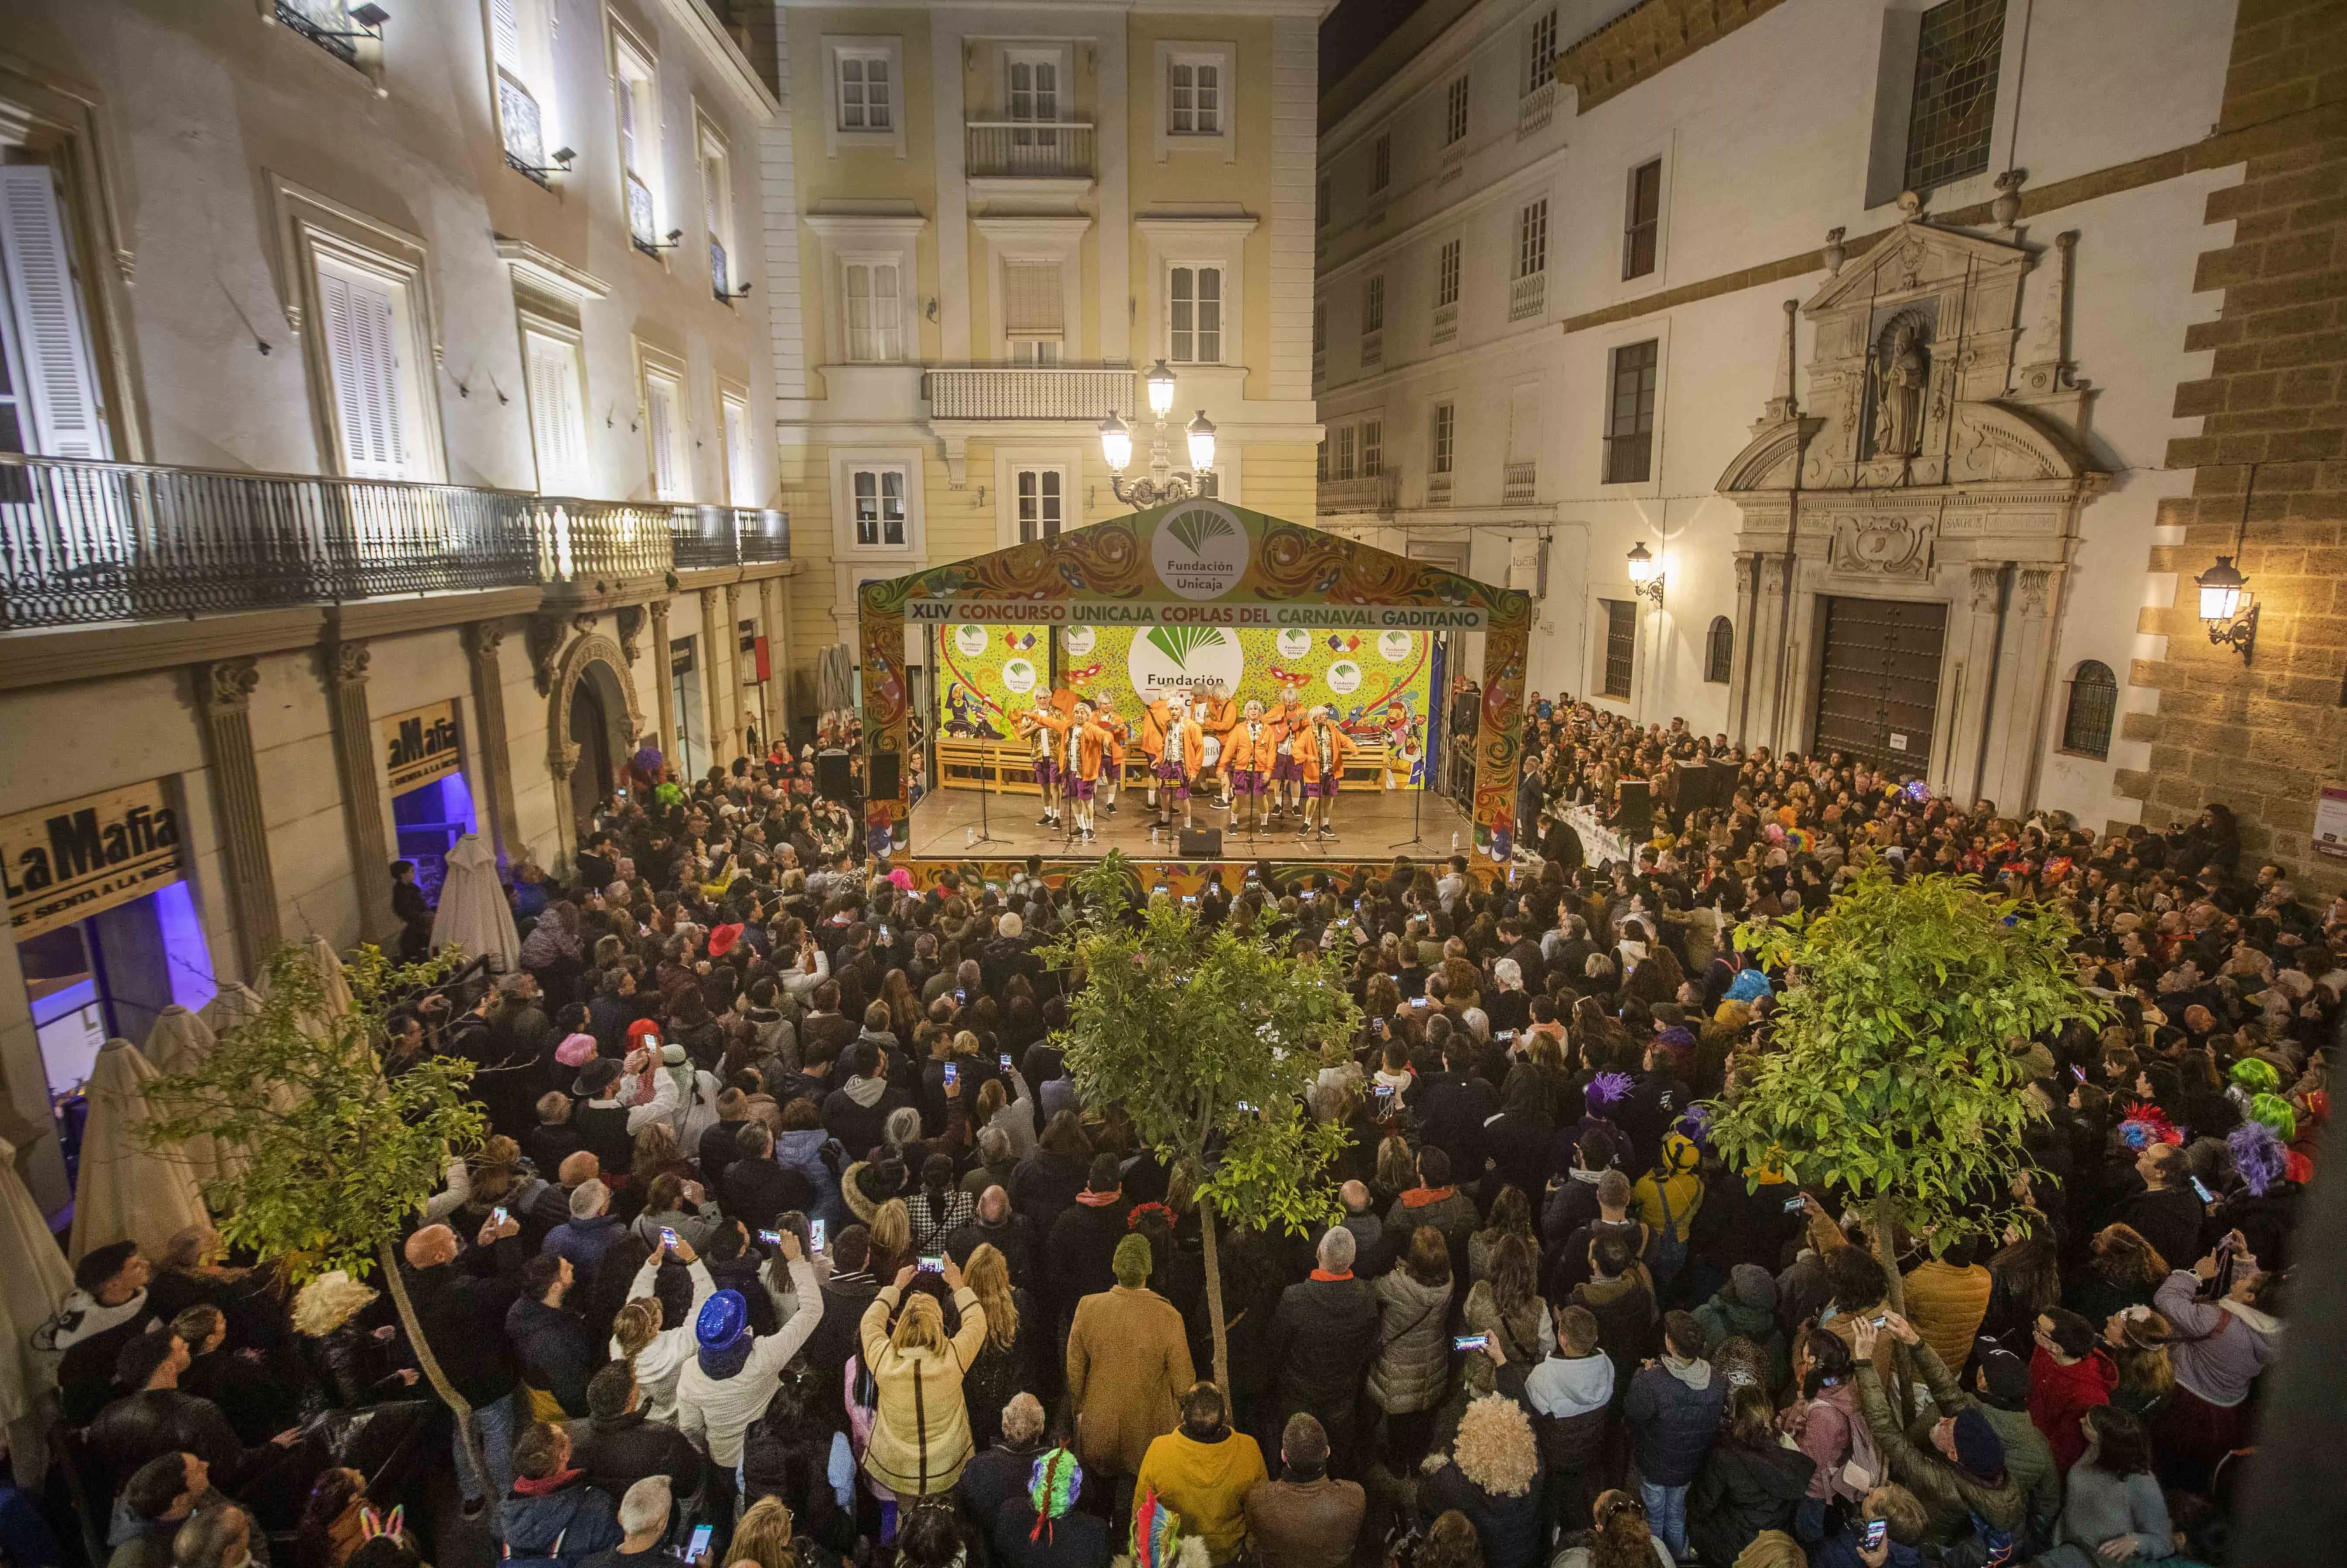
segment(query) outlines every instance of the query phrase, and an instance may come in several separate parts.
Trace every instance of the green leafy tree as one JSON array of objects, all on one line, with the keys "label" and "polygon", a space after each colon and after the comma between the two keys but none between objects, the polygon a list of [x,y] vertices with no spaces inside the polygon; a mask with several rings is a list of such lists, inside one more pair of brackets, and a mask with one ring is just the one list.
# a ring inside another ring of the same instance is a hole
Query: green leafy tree
[{"label": "green leafy tree", "polygon": [[448,1381],[422,1330],[395,1256],[405,1232],[440,1183],[446,1160],[479,1145],[485,1112],[466,1092],[474,1065],[438,1055],[414,1061],[395,1077],[383,1071],[384,1018],[396,1001],[439,981],[463,960],[453,953],[418,966],[395,967],[377,948],[364,946],[332,976],[310,949],[288,943],[267,960],[260,1013],[226,1035],[201,1067],[151,1085],[149,1098],[160,1112],[147,1134],[160,1148],[209,1133],[237,1156],[205,1193],[225,1241],[282,1270],[291,1286],[336,1268],[363,1279],[378,1268],[429,1385],[457,1416],[479,1474],[479,1450],[469,1405]]},{"label": "green leafy tree", "polygon": [[1319,1068],[1322,1047],[1348,1040],[1358,1018],[1337,961],[1317,952],[1294,958],[1264,931],[1202,927],[1193,907],[1160,895],[1130,919],[1131,864],[1114,851],[1080,876],[1081,921],[1041,955],[1053,965],[1081,973],[1067,1027],[1054,1036],[1086,1103],[1122,1106],[1138,1133],[1198,1199],[1215,1380],[1229,1389],[1226,1330],[1217,1255],[1217,1224],[1300,1232],[1337,1212],[1327,1173],[1345,1143],[1343,1127],[1312,1122],[1301,1102]]},{"label": "green leafy tree", "polygon": [[1730,1168],[1753,1173],[1772,1165],[1798,1184],[1844,1187],[1867,1209],[1894,1311],[1905,1311],[1893,1238],[1901,1228],[1940,1252],[1963,1236],[1996,1234],[2012,1176],[2031,1167],[2023,1136],[2040,1112],[2024,1092],[2029,1071],[2020,1048],[2075,1020],[2100,1018],[2100,1004],[2079,985],[2067,948],[2075,928],[2057,909],[1987,894],[1973,877],[1923,876],[1895,883],[1884,868],[1866,869],[1820,914],[1738,928],[1738,945],[1788,977],[1773,1024],[1771,1048],[1742,1091],[1716,1109],[1710,1136]]}]

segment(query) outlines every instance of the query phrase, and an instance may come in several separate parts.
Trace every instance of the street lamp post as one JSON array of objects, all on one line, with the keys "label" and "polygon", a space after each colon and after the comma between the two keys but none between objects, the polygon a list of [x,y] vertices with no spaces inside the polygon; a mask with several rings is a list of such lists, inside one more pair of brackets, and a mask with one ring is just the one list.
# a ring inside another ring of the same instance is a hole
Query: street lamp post
[{"label": "street lamp post", "polygon": [[1133,432],[1113,412],[1099,426],[1103,456],[1112,475],[1112,490],[1121,503],[1137,507],[1215,494],[1213,468],[1217,431],[1202,408],[1185,428],[1189,469],[1175,469],[1166,425],[1174,399],[1175,375],[1161,358],[1146,374],[1147,397],[1155,425],[1147,477],[1128,482],[1124,477],[1133,456]]}]

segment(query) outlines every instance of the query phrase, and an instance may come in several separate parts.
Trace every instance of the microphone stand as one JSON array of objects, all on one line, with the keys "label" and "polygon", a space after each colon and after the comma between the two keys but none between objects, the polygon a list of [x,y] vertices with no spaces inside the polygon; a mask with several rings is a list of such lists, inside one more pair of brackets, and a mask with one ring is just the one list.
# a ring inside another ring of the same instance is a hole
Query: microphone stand
[{"label": "microphone stand", "polygon": [[996,842],[989,830],[988,805],[989,784],[998,764],[990,751],[987,755],[980,771],[981,798],[981,819],[978,833],[970,845]]},{"label": "microphone stand", "polygon": [[1426,780],[1423,775],[1430,771],[1430,758],[1422,758],[1420,765],[1421,779],[1418,787],[1412,791],[1413,808],[1412,816],[1412,833],[1408,838],[1389,844],[1387,847],[1393,848],[1422,845],[1421,819],[1423,797],[1426,792]]}]

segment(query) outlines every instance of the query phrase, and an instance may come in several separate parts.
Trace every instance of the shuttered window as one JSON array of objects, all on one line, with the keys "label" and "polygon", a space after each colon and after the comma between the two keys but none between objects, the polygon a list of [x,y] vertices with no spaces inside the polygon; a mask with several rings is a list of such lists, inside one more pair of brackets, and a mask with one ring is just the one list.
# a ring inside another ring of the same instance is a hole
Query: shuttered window
[{"label": "shuttered window", "polygon": [[410,478],[408,423],[398,339],[405,290],[399,284],[323,263],[318,274],[327,360],[333,388],[343,474],[365,478]]},{"label": "shuttered window", "polygon": [[1004,299],[1007,334],[1016,337],[1060,336],[1063,330],[1063,297],[1061,264],[1056,261],[1010,261],[1004,265]]},{"label": "shuttered window", "polygon": [[1218,364],[1222,362],[1223,274],[1221,267],[1182,267],[1171,268],[1169,284],[1170,309],[1169,335],[1170,358],[1175,363]]},{"label": "shuttered window", "polygon": [[682,449],[682,391],[677,383],[665,375],[647,374],[646,381],[647,422],[655,496],[663,501],[687,500],[689,461]]},{"label": "shuttered window", "polygon": [[848,359],[855,363],[890,363],[900,355],[898,269],[895,262],[853,261],[845,266],[845,292]]},{"label": "shuttered window", "polygon": [[586,493],[583,402],[576,347],[564,340],[536,332],[526,334],[528,395],[538,454],[540,493],[577,496]]},{"label": "shuttered window", "polygon": [[1631,695],[1635,663],[1636,631],[1636,605],[1631,601],[1603,600],[1599,601],[1606,618],[1602,692],[1608,697],[1625,700]]},{"label": "shuttered window", "polygon": [[726,457],[729,504],[737,507],[749,507],[759,504],[752,462],[747,408],[740,399],[727,395],[721,400],[721,413]]},{"label": "shuttered window", "polygon": [[0,262],[5,262],[5,321],[13,365],[9,367],[19,442],[46,456],[102,459],[111,456],[99,408],[90,340],[68,257],[52,170],[45,164],[0,166]]}]

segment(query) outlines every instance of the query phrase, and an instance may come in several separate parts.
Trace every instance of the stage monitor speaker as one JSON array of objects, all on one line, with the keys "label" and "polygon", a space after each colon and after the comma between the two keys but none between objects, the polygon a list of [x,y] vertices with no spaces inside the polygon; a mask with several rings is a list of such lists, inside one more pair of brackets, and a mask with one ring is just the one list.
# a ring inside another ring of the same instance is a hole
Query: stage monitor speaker
[{"label": "stage monitor speaker", "polygon": [[900,789],[900,756],[894,753],[875,753],[868,764],[868,789],[873,799],[887,800],[896,798]]},{"label": "stage monitor speaker", "polygon": [[1642,780],[1622,780],[1618,785],[1618,813],[1614,825],[1625,838],[1642,840],[1652,831],[1653,804],[1649,784]]},{"label": "stage monitor speaker", "polygon": [[822,752],[815,757],[816,793],[824,799],[834,802],[846,802],[852,784],[852,758],[845,752]]},{"label": "stage monitor speaker", "polygon": [[1178,834],[1177,852],[1184,860],[1219,858],[1223,853],[1223,831],[1217,827],[1199,830],[1183,830]]},{"label": "stage monitor speaker", "polygon": [[1680,762],[1673,764],[1668,788],[1667,803],[1669,810],[1675,815],[1702,809],[1710,804],[1711,782],[1708,769],[1701,764]]},{"label": "stage monitor speaker", "polygon": [[1713,776],[1713,804],[1723,813],[1733,808],[1742,769],[1736,762],[1714,760],[1708,765]]}]

